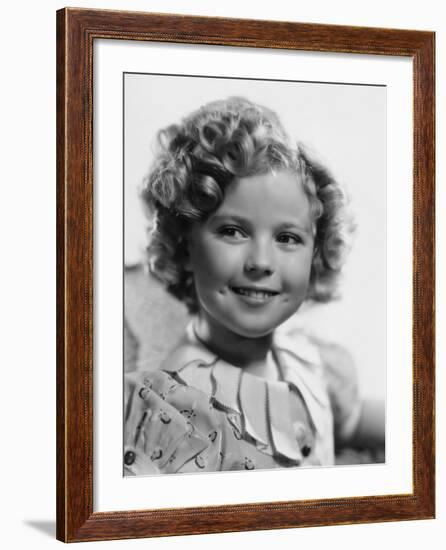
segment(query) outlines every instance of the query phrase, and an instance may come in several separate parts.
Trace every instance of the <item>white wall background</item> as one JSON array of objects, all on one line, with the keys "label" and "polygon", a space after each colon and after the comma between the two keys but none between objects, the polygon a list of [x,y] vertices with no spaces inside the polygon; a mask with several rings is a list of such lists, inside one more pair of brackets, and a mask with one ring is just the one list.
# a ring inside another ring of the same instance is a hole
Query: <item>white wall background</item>
[{"label": "white wall background", "polygon": [[[1,210],[3,265],[1,277],[3,390],[1,398],[2,426],[2,544],[5,548],[33,547],[37,550],[56,547],[55,528],[55,10],[64,6],[63,2],[22,2],[15,5],[9,3],[3,8],[2,55],[2,192]],[[78,1],[75,5],[86,7],[210,15],[325,23],[435,30],[437,34],[437,182],[444,181],[446,161],[440,152],[445,150],[445,108],[446,20],[439,2],[427,0],[421,5],[410,0],[364,2],[316,0],[308,4],[282,0],[254,4],[235,0],[218,3],[207,0],[127,0]],[[397,545],[408,550],[422,547],[439,548],[445,543],[439,539],[446,534],[446,405],[445,345],[440,338],[446,324],[446,297],[444,288],[438,285],[437,294],[438,351],[437,356],[437,521],[428,521],[289,530],[164,539],[106,542],[100,548],[146,547],[164,549],[191,547],[197,549],[255,546],[259,548],[336,548],[365,550]],[[446,223],[442,213],[446,207],[446,193],[443,185],[437,187],[438,281],[445,278],[445,245]]]}]

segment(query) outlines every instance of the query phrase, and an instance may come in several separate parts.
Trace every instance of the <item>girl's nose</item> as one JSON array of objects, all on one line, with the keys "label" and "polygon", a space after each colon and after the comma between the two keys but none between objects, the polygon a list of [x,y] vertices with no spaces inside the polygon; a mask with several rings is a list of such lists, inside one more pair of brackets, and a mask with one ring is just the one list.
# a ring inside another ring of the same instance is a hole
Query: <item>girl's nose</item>
[{"label": "girl's nose", "polygon": [[274,260],[272,247],[270,243],[253,243],[250,249],[245,262],[245,271],[250,274],[257,274],[261,276],[266,275],[271,275],[274,271]]}]

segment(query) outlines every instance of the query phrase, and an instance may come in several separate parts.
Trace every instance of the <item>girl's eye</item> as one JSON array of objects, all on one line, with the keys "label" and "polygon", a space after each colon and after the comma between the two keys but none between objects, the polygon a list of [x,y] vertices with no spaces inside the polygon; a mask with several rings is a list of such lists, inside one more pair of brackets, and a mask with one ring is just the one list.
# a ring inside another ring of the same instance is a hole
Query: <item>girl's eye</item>
[{"label": "girl's eye", "polygon": [[242,239],[246,237],[245,233],[239,228],[235,226],[224,226],[218,230],[219,234],[225,237],[227,237],[233,239]]},{"label": "girl's eye", "polygon": [[288,233],[285,233],[281,234],[276,237],[276,241],[280,244],[289,245],[297,245],[302,243],[303,242],[301,237],[295,234]]}]

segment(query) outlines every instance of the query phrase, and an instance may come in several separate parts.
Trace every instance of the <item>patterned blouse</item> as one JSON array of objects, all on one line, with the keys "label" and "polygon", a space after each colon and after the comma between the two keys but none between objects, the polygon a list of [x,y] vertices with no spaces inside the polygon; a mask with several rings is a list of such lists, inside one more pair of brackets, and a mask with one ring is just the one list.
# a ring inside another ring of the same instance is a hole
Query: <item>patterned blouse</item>
[{"label": "patterned blouse", "polygon": [[289,335],[275,335],[271,358],[278,367],[279,377],[277,381],[265,380],[224,361],[209,350],[195,336],[191,322],[181,343],[157,371],[135,372],[126,375],[125,423],[124,436],[124,475],[144,475],[209,471],[266,469],[281,467],[318,466],[332,465],[334,461],[334,436],[354,429],[359,418],[360,406],[354,372],[347,364],[345,353],[336,346],[324,346],[301,333]]}]

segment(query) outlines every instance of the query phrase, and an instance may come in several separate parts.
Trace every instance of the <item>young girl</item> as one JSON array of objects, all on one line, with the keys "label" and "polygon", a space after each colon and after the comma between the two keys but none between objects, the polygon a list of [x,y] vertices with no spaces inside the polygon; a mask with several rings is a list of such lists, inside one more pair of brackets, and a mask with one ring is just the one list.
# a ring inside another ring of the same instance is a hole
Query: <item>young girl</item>
[{"label": "young girl", "polygon": [[124,461],[126,475],[326,465],[334,464],[334,446],[356,438],[383,444],[382,424],[373,413],[367,420],[367,408],[360,402],[350,357],[342,348],[324,344],[302,333],[283,334],[277,328],[298,311],[304,301],[328,301],[335,297],[336,284],[345,256],[349,226],[342,189],[323,167],[311,161],[301,148],[293,149],[275,112],[240,97],[207,104],[177,125],[170,126],[159,133],[160,150],[141,195],[155,218],[148,249],[150,271],[165,284],[168,291],[186,304],[192,316],[183,338],[157,371],[126,374]]}]

